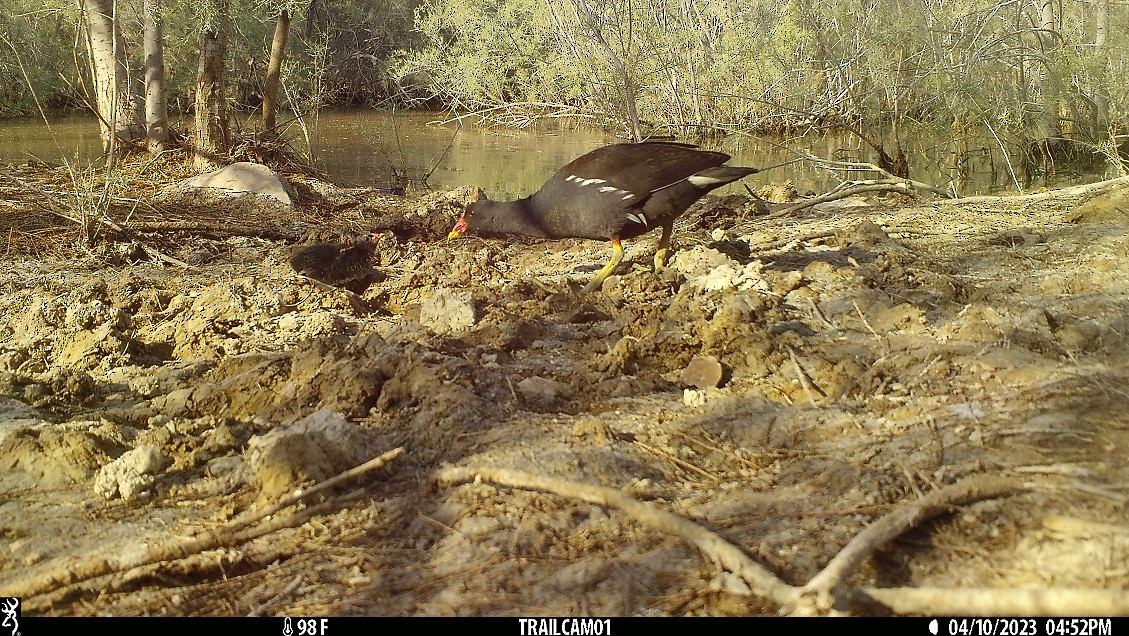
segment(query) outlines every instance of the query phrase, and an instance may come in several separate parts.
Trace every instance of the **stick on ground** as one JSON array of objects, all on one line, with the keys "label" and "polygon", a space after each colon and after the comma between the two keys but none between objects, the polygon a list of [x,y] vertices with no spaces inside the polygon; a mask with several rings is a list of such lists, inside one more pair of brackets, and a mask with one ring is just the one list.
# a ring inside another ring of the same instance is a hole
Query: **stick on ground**
[{"label": "stick on ground", "polygon": [[445,486],[482,480],[507,487],[548,492],[602,506],[619,509],[641,523],[683,538],[697,547],[719,566],[740,576],[755,594],[784,605],[794,600],[799,589],[785,583],[765,568],[752,560],[738,548],[703,526],[637,500],[618,489],[589,485],[506,469],[462,467],[445,467],[435,474],[436,482]]},{"label": "stick on ground", "polygon": [[404,452],[402,446],[328,479],[302,492],[287,498],[264,511],[245,514],[223,526],[204,533],[186,542],[160,545],[140,553],[98,556],[79,563],[65,562],[55,569],[5,589],[5,594],[26,597],[48,593],[59,588],[116,572],[122,572],[157,562],[180,559],[208,550],[240,543],[291,525],[297,520],[305,521],[307,511],[302,511],[279,520],[273,520],[262,527],[246,530],[251,525],[316,493],[383,466]]}]

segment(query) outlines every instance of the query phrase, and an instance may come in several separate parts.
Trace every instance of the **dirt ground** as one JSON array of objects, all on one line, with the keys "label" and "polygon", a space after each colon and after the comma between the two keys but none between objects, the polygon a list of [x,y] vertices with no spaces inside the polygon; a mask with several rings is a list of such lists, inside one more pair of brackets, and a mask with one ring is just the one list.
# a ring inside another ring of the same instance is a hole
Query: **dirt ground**
[{"label": "dirt ground", "polygon": [[[0,595],[22,593],[26,615],[759,615],[781,611],[683,539],[611,506],[489,482],[440,483],[434,475],[445,466],[515,470],[550,479],[611,488],[715,532],[790,585],[804,585],[856,535],[895,507],[974,474],[1018,476],[1029,488],[957,507],[900,535],[847,579],[856,587],[1126,589],[1129,583],[1129,227],[1125,191],[1013,201],[913,202],[903,198],[843,200],[775,219],[741,198],[702,201],[678,222],[670,267],[649,271],[656,235],[628,241],[625,265],[595,294],[578,290],[611,254],[599,241],[445,240],[458,210],[458,191],[409,200],[297,178],[298,208],[287,212],[256,203],[193,202],[207,213],[135,224],[131,236],[57,254],[7,253],[0,274]],[[384,228],[373,263],[381,278],[360,297],[314,286],[294,273],[287,261],[296,246]],[[228,531],[232,520],[397,447],[404,451],[385,465],[253,525],[247,536]],[[6,195],[0,215],[44,215],[36,202]],[[221,535],[208,550],[176,550],[206,533]],[[98,562],[118,565],[92,579],[74,575]],[[153,550],[169,551],[156,562],[125,568]],[[151,197],[156,210],[176,209],[170,198]]]}]

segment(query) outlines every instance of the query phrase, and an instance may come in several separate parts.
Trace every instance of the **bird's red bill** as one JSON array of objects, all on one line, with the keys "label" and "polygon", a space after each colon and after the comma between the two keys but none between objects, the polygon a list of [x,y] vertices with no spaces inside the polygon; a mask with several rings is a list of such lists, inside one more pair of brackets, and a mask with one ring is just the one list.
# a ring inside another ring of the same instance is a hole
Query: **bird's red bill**
[{"label": "bird's red bill", "polygon": [[464,233],[467,229],[467,224],[465,216],[461,216],[456,223],[449,235],[451,237],[456,237]]}]

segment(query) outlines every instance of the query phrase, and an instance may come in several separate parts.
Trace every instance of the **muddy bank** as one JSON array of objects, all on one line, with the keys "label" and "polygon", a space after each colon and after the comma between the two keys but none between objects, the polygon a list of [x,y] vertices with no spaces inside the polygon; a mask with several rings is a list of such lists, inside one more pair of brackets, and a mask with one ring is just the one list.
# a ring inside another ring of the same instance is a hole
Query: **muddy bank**
[{"label": "muddy bank", "polygon": [[[873,200],[823,205],[797,218],[767,219],[753,205],[707,200],[679,221],[670,268],[648,272],[654,237],[629,242],[624,266],[594,295],[577,292],[611,251],[595,241],[444,240],[464,192],[408,201],[307,182],[299,185],[299,218],[266,215],[275,231],[264,238],[169,226],[140,240],[191,267],[174,266],[143,251],[67,258],[11,258],[0,275],[0,532],[0,593],[95,555],[128,555],[200,534],[395,447],[405,452],[388,466],[306,505],[330,504],[312,518],[259,537],[24,600],[25,611],[58,614],[764,614],[778,611],[679,538],[656,531],[619,511],[554,495],[480,483],[439,487],[431,475],[446,464],[512,469],[619,490],[709,528],[791,585],[810,580],[853,536],[898,505],[972,474],[1020,475],[1038,483],[1031,491],[971,504],[906,534],[864,564],[851,582],[882,587],[1070,587],[1123,590],[1129,582],[1129,488],[1123,468],[1129,458],[1129,265],[1125,226],[1070,202],[1005,210]],[[315,287],[294,273],[287,259],[300,244],[385,229],[373,260],[379,279],[360,295]],[[720,372],[683,374],[704,358],[717,362]]]}]

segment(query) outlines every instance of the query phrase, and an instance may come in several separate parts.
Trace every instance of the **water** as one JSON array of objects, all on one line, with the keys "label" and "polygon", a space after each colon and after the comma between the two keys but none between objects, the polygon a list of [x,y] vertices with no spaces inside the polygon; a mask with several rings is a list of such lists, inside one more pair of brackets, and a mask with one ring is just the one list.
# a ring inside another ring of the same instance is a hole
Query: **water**
[{"label": "water", "polygon": [[89,115],[63,115],[50,117],[50,128],[39,118],[20,118],[0,120],[0,163],[24,163],[34,158],[47,162],[59,162],[63,159],[85,163],[95,160],[102,152],[101,141],[96,119]]},{"label": "water", "polygon": [[[411,193],[448,189],[469,184],[478,185],[494,199],[517,198],[532,193],[562,165],[597,146],[624,141],[597,129],[579,127],[567,121],[541,126],[534,130],[492,129],[442,122],[444,114],[424,112],[385,113],[372,111],[327,112],[303,125],[291,121],[284,133],[298,153],[308,153],[307,139],[312,141],[314,163],[341,184],[393,187],[407,183]],[[911,177],[947,189],[951,187],[961,194],[1015,192],[1015,179],[1024,182],[1018,166],[1007,166],[993,139],[965,139],[959,143],[927,133],[907,140]],[[94,162],[102,150],[94,117],[83,115],[54,117],[49,129],[40,119],[0,120],[0,162],[19,163],[33,157],[54,163],[63,159]],[[876,161],[872,150],[847,133],[812,133],[790,138],[735,135],[702,145],[730,153],[733,165],[768,166],[798,158],[789,148],[843,161]],[[836,186],[844,175],[802,161],[751,176],[742,182],[750,187],[790,180],[800,192],[825,192]],[[1065,185],[1109,176],[1059,173],[1054,184],[1033,185]],[[719,193],[744,192],[744,185],[731,185]],[[850,178],[874,178],[864,172]]]}]

